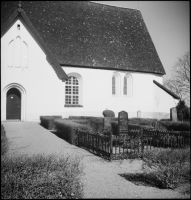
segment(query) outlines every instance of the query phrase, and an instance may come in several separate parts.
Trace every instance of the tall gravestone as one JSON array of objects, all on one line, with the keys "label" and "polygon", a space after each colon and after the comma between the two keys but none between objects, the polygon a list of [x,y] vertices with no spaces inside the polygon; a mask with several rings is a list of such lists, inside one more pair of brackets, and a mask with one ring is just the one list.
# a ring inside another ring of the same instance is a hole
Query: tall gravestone
[{"label": "tall gravestone", "polygon": [[137,118],[141,118],[141,111],[139,111],[141,110],[137,111]]},{"label": "tall gravestone", "polygon": [[122,111],[118,113],[118,135],[123,134],[129,133],[128,132],[128,113],[124,111]]},{"label": "tall gravestone", "polygon": [[170,109],[170,120],[175,122],[178,121],[177,116],[177,111],[176,107],[174,107]]}]

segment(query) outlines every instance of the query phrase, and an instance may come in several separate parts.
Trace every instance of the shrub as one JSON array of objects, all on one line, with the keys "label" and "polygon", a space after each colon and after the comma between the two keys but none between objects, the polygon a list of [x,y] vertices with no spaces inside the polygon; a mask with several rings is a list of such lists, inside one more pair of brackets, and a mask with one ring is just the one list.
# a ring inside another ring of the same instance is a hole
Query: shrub
[{"label": "shrub", "polygon": [[145,118],[129,118],[129,124],[133,124],[144,125],[149,125],[153,123],[154,122],[159,121],[155,119]]},{"label": "shrub", "polygon": [[189,120],[190,118],[190,110],[185,104],[185,102],[180,100],[177,106],[176,105],[177,111],[178,120],[182,121],[183,120]]},{"label": "shrub", "polygon": [[143,168],[145,172],[150,174],[154,177],[155,177],[158,182],[159,180],[164,189],[165,188],[174,188],[180,183],[189,182],[190,180],[190,148],[185,149],[167,150],[159,151],[155,150],[151,151],[147,151],[143,153],[143,159],[144,163]]},{"label": "shrub", "polygon": [[54,130],[55,128],[54,118],[55,119],[62,118],[62,116],[40,116],[40,119],[41,123],[40,124],[45,128],[49,130]]},{"label": "shrub", "polygon": [[[143,125],[133,124],[129,124],[128,126],[128,130],[136,130],[141,128],[142,127],[148,129],[153,129],[153,127],[149,125]],[[118,135],[118,122],[114,121],[111,122],[111,126],[113,134],[114,135]]]},{"label": "shrub", "polygon": [[56,129],[59,135],[59,137],[60,137],[64,139],[70,143],[76,145],[77,145],[77,131],[78,129],[87,130],[89,129],[89,127],[81,124],[76,123],[70,120],[58,119],[54,119],[55,123]]},{"label": "shrub", "polygon": [[87,119],[73,118],[62,118],[65,120],[69,120],[73,122],[78,123],[83,125],[87,125],[88,127],[89,123],[89,120]]},{"label": "shrub", "polygon": [[81,177],[83,168],[80,162],[80,157],[74,157],[64,156],[59,159],[52,155],[45,156],[41,155],[36,155],[32,157],[22,156],[15,157],[15,156],[10,157],[6,156],[1,160],[1,199],[54,199],[75,198],[82,198],[83,192],[83,186],[80,182]]},{"label": "shrub", "polygon": [[115,117],[115,113],[113,111],[109,110],[104,110],[102,114],[103,114],[104,117]]},{"label": "shrub", "polygon": [[167,129],[165,130],[172,131],[170,130],[177,131],[190,131],[190,122],[180,122],[164,121],[160,121],[160,124],[165,128]]},{"label": "shrub", "polygon": [[100,118],[100,117],[86,116],[69,116],[70,121],[72,118],[72,120],[75,119],[81,119],[79,120],[84,119],[90,120],[88,119],[92,118]]},{"label": "shrub", "polygon": [[97,118],[90,118],[89,120],[89,124],[92,130],[96,132],[101,132],[102,134],[103,130],[103,118],[99,118],[101,117]]},{"label": "shrub", "polygon": [[8,142],[4,128],[4,127],[1,123],[1,155],[3,155],[7,152],[8,148]]}]

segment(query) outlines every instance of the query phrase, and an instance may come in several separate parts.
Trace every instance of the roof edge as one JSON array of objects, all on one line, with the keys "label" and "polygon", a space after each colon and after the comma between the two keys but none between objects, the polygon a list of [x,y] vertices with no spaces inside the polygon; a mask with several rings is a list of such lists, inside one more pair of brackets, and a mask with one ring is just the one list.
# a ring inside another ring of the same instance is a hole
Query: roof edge
[{"label": "roof edge", "polygon": [[60,63],[61,67],[69,67],[84,68],[94,69],[107,70],[111,70],[116,71],[114,70],[123,71],[137,72],[140,73],[148,73],[160,75],[164,75],[164,73],[160,72],[162,73],[150,71],[142,71],[130,69],[112,68],[107,67],[91,66],[78,65],[72,64],[64,64]]},{"label": "roof edge", "polygon": [[170,95],[175,99],[180,99],[180,97],[179,97],[168,89],[156,81],[154,79],[153,81],[156,85],[162,89]]}]

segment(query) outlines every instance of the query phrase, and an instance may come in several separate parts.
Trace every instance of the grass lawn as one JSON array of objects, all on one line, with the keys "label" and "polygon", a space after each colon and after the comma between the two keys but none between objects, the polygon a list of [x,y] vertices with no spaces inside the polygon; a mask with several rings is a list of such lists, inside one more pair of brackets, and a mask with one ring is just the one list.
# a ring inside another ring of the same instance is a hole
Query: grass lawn
[{"label": "grass lawn", "polygon": [[46,155],[36,155],[32,157],[27,157],[27,155],[14,157],[9,155],[7,151],[8,143],[4,130],[1,124],[1,198],[4,199],[40,199],[38,198],[47,199],[83,198],[83,185],[80,180],[83,170],[79,157],[71,157],[67,156],[58,159],[56,156],[52,155],[44,156]]}]

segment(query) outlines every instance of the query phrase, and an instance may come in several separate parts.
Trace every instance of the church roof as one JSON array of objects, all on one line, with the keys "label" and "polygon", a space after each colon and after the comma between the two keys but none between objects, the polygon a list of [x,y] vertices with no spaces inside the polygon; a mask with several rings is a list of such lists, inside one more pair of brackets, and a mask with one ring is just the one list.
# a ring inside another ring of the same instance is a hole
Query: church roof
[{"label": "church roof", "polygon": [[[161,62],[143,19],[140,11],[135,9],[122,8],[111,6],[85,1],[21,1],[22,9],[33,27],[51,54],[60,65],[65,66],[87,67],[105,69],[116,69],[128,71],[144,72],[160,74],[165,74],[165,71]],[[1,28],[5,27],[7,21],[14,13],[18,6],[18,1],[8,1],[1,3]]]}]

